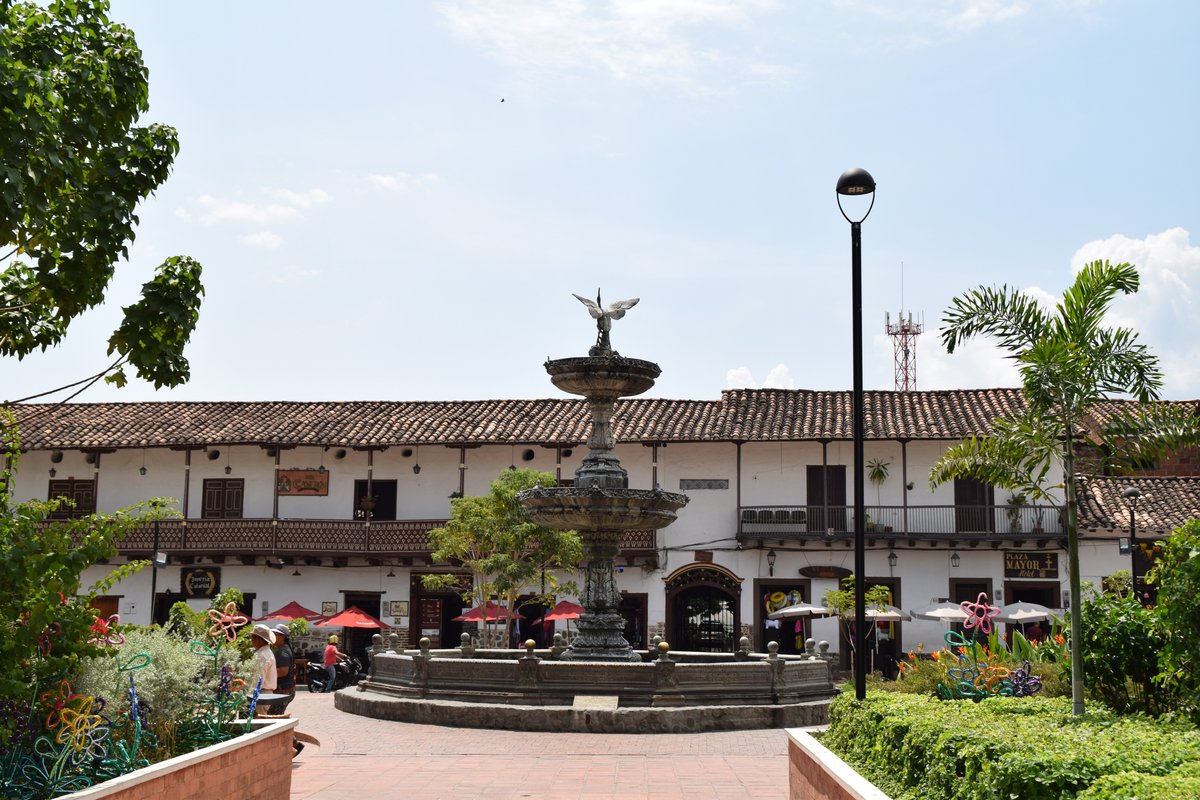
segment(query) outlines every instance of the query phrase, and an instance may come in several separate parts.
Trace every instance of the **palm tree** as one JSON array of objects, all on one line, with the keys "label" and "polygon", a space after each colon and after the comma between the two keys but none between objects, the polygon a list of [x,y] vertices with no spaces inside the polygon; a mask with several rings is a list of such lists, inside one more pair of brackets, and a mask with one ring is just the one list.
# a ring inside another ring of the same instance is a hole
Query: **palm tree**
[{"label": "palm tree", "polygon": [[[1140,281],[1133,265],[1097,261],[1085,265],[1054,310],[1046,310],[1031,297],[1009,287],[977,288],[953,300],[944,317],[943,342],[949,353],[959,344],[979,335],[993,338],[1019,366],[1027,406],[1022,412],[993,421],[993,435],[968,439],[947,450],[931,471],[930,482],[933,487],[958,477],[970,477],[1044,501],[1056,502],[1045,482],[1052,466],[1057,466],[1063,477],[1071,610],[1071,659],[1073,714],[1084,714],[1082,641],[1076,487],[1076,446],[1089,443],[1081,437],[1088,415],[1103,409],[1101,435],[1106,447],[1098,455],[1104,465],[1119,471],[1200,440],[1194,415],[1184,406],[1155,402],[1163,383],[1157,360],[1130,329],[1103,327],[1103,317],[1116,294],[1135,294]],[[1105,404],[1119,394],[1131,397],[1139,403]]]}]

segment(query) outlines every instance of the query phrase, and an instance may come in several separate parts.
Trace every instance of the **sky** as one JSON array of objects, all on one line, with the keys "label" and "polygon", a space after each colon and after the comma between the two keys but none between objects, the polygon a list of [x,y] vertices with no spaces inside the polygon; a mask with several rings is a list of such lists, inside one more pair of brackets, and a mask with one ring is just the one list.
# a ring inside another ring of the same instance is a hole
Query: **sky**
[{"label": "sky", "polygon": [[97,383],[76,402],[163,400],[435,400],[556,397],[542,362],[587,353],[595,325],[574,295],[641,301],[612,327],[612,344],[622,355],[656,361],[664,372],[648,396],[715,400],[725,388],[849,389],[852,382],[850,228],[838,210],[834,187],[844,169],[865,167],[878,182],[874,207],[862,225],[865,387],[894,389],[893,341],[884,334],[886,312],[924,323],[915,358],[916,389],[1018,386],[1011,364],[985,339],[946,354],[936,331],[952,298],[978,286],[1009,284],[1052,302],[1091,259],[1135,263],[1143,290],[1114,304],[1111,323],[1132,326],[1161,361],[1168,399],[1200,399],[1200,199],[1196,132],[1200,125],[1200,4],[1182,0],[471,0],[345,3],[212,0],[113,0],[111,16],[134,30],[150,72],[150,121],[176,126],[182,145],[170,179],[141,207],[137,237],[102,306],[76,321],[65,343],[50,352],[0,361],[0,399],[13,400],[79,380],[106,365],[105,341],[156,265],[170,255],[189,254],[203,265],[206,296],[190,347],[191,382],[167,391],[133,379],[123,390]]}]

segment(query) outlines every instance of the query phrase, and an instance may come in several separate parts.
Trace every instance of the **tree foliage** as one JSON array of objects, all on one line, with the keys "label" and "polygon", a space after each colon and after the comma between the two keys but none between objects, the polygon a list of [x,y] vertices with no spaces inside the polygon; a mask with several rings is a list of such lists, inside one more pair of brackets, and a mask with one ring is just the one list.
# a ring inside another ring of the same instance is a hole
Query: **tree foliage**
[{"label": "tree foliage", "polygon": [[[853,627],[855,623],[855,576],[848,576],[842,580],[842,587],[828,590],[821,597],[821,604],[832,611],[837,615],[842,633],[852,652],[856,651],[856,638],[853,634]],[[892,599],[891,591],[887,586],[875,584],[865,588],[864,601],[864,609],[884,609]],[[873,621],[868,618],[867,623],[870,629],[874,627]],[[852,669],[857,663],[857,658],[851,658]]]},{"label": "tree foliage", "polygon": [[[574,572],[582,558],[582,547],[578,534],[573,531],[561,531],[538,525],[530,520],[516,497],[519,492],[539,486],[554,486],[556,482],[553,473],[510,469],[502,472],[491,484],[487,495],[451,498],[451,517],[445,526],[429,531],[433,558],[436,563],[460,566],[470,574],[469,585],[460,574],[428,575],[421,577],[426,588],[457,588],[472,606],[481,606],[491,597],[498,596],[508,608],[513,608],[518,597],[545,581],[545,595],[539,593],[538,599],[544,601],[560,590],[574,594],[575,586],[560,583],[558,574]],[[505,642],[511,627],[511,618],[505,625]]]},{"label": "tree foliage", "polygon": [[[59,0],[46,6],[0,0],[0,289],[0,355],[19,358],[60,343],[73,319],[103,301],[119,259],[125,257],[138,220],[135,207],[165,181],[178,148],[177,132],[169,126],[137,124],[148,108],[148,73],[131,30],[108,19],[108,0]],[[173,256],[158,267],[154,278],[143,286],[141,299],[124,308],[124,320],[108,340],[108,353],[118,357],[101,375],[118,386],[126,382],[125,365],[159,388],[186,382],[190,369],[181,351],[196,326],[201,288],[199,264],[187,256]]]},{"label": "tree foliage", "polygon": [[1173,532],[1162,544],[1163,551],[1149,577],[1157,587],[1157,605],[1155,610],[1162,634],[1162,647],[1159,653],[1160,680],[1165,688],[1178,696],[1182,708],[1200,723],[1200,520],[1192,520]]},{"label": "tree foliage", "polygon": [[1177,706],[1172,692],[1158,685],[1158,658],[1163,646],[1163,637],[1155,610],[1144,608],[1132,591],[1130,572],[1122,571],[1105,582],[1107,590],[1088,599],[1082,606],[1083,632],[1082,646],[1087,690],[1107,706],[1121,713],[1143,713],[1158,715]]},{"label": "tree foliage", "polygon": [[[48,521],[49,515],[70,501],[63,500],[15,502],[10,492],[19,457],[19,442],[11,425],[6,423],[7,453],[0,490],[0,585],[5,589],[0,594],[0,700],[20,704],[38,696],[40,690],[71,673],[82,657],[100,652],[88,642],[98,615],[89,604],[93,598],[149,562],[141,561],[123,565],[94,586],[83,589],[80,575],[90,566],[117,553],[116,541],[136,526],[170,514],[160,503],[142,504],[110,514],[93,514],[69,520]],[[11,721],[0,719],[0,746],[6,741]]]},{"label": "tree foliage", "polygon": [[[1095,261],[1084,266],[1053,310],[1044,309],[1033,298],[1007,286],[975,289],[953,300],[943,319],[942,340],[948,351],[979,335],[994,339],[1018,365],[1026,401],[1025,410],[1013,416],[994,420],[992,436],[971,438],[947,450],[930,472],[931,487],[958,477],[970,477],[1006,489],[1023,492],[1033,498],[1054,501],[1045,483],[1053,465],[1062,473],[1072,609],[1080,608],[1081,596],[1079,572],[1075,457],[1085,422],[1098,405],[1114,395],[1128,395],[1143,405],[1119,409],[1106,418],[1104,450],[1097,454],[1102,465],[1118,469],[1197,442],[1197,422],[1188,408],[1153,402],[1158,399],[1163,379],[1156,360],[1129,329],[1104,327],[1103,319],[1114,297],[1138,291],[1138,273],[1132,265]],[[1074,713],[1084,714],[1084,673],[1082,647],[1071,647]],[[1071,615],[1071,641],[1082,641],[1081,616]]]}]

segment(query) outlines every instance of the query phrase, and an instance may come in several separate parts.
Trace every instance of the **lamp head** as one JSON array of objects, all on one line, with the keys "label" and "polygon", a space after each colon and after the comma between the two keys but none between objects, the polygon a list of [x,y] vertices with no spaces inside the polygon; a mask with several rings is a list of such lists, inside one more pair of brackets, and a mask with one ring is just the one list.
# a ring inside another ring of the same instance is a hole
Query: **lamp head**
[{"label": "lamp head", "polygon": [[1122,496],[1129,505],[1136,505],[1142,494],[1140,490],[1135,485],[1127,488],[1122,492]]},{"label": "lamp head", "polygon": [[861,168],[853,168],[844,172],[838,179],[836,190],[839,195],[855,196],[873,193],[876,187],[875,181],[867,171]]},{"label": "lamp head", "polygon": [[[861,168],[853,168],[846,171],[839,177],[836,187],[839,209],[845,218],[851,223],[862,222],[869,214],[873,207],[876,184],[872,176],[865,170]],[[852,220],[846,213],[841,201],[841,196],[869,196],[871,199],[866,211],[858,220]]]}]

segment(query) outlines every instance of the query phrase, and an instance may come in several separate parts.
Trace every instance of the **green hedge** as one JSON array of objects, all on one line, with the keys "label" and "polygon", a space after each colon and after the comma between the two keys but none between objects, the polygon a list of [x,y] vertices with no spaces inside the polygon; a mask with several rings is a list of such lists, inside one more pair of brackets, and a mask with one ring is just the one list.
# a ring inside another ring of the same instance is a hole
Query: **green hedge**
[{"label": "green hedge", "polygon": [[1200,732],[1189,725],[1118,715],[1093,703],[1084,719],[1071,716],[1069,698],[992,698],[980,702],[942,701],[932,697],[878,692],[861,702],[843,694],[831,706],[831,728],[822,738],[823,743],[897,800],[1010,800],[1064,800],[1068,798],[1162,800],[1200,797]]}]

